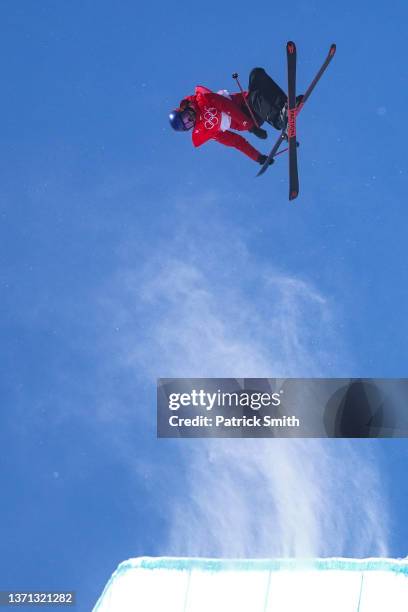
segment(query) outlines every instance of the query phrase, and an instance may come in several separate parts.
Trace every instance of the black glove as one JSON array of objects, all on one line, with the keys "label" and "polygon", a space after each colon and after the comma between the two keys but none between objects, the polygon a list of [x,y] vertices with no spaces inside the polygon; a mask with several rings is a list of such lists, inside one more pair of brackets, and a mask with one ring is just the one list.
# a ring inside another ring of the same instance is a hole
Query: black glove
[{"label": "black glove", "polygon": [[248,131],[256,136],[261,139],[266,139],[268,135],[266,131],[266,130],[263,129],[256,126],[255,126]]},{"label": "black glove", "polygon": [[[266,155],[260,154],[257,161],[259,164],[263,166],[266,161],[268,156]],[[274,163],[274,158],[272,157],[269,161],[268,165],[270,165]]]}]

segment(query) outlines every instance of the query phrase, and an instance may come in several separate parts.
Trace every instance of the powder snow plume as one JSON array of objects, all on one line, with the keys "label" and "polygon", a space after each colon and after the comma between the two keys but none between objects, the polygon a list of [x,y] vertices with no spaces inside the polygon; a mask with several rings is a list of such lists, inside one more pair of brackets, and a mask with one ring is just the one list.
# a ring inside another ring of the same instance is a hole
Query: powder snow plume
[{"label": "powder snow plume", "polygon": [[[281,270],[270,262],[253,259],[240,232],[227,242],[218,236],[215,221],[209,234],[207,222],[205,233],[184,227],[180,221],[178,238],[169,239],[158,257],[152,247],[137,257],[145,263],[137,268],[128,263],[126,270],[122,269],[115,283],[122,300],[114,304],[116,316],[127,333],[120,346],[123,363],[143,377],[159,377],[266,377],[349,376],[352,359],[339,334],[338,312],[331,299],[305,279]],[[192,556],[243,557],[374,555],[387,555],[387,514],[375,441],[243,439],[175,440],[172,450],[182,456],[182,483],[168,499],[165,515],[172,517],[168,540],[159,554]],[[174,477],[169,467],[168,480]]]}]

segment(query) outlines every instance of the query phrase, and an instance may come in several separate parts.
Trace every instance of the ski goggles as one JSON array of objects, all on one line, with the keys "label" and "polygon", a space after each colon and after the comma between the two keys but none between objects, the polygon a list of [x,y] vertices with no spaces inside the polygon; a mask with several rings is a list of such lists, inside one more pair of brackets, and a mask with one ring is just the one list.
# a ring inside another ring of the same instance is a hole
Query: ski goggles
[{"label": "ski goggles", "polygon": [[185,130],[189,130],[192,129],[195,123],[195,114],[193,110],[187,108],[181,111],[180,110],[180,115],[179,115],[182,122]]}]

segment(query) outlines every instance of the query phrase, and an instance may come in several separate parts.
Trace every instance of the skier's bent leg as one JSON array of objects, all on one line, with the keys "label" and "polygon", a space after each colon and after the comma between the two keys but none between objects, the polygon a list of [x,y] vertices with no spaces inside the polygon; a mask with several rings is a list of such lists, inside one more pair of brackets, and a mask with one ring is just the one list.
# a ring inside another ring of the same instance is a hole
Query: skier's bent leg
[{"label": "skier's bent leg", "polygon": [[257,67],[252,70],[249,77],[249,101],[253,109],[263,120],[268,122],[278,129],[281,129],[281,125],[280,116],[287,101],[287,97],[285,93],[279,86],[266,72],[263,68]]}]

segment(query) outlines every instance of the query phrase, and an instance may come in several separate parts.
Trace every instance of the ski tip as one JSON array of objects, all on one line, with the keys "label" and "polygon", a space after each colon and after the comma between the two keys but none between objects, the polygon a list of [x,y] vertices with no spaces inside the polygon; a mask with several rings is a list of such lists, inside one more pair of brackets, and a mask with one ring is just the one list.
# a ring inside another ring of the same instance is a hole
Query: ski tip
[{"label": "ski tip", "polygon": [[337,47],[335,43],[333,43],[330,48],[329,55],[332,56],[335,54]]},{"label": "ski tip", "polygon": [[295,190],[292,190],[289,195],[289,200],[291,201],[297,198],[299,192]]},{"label": "ski tip", "polygon": [[288,41],[287,44],[287,52],[290,54],[294,54],[296,51],[296,46],[294,42],[292,41]]}]

